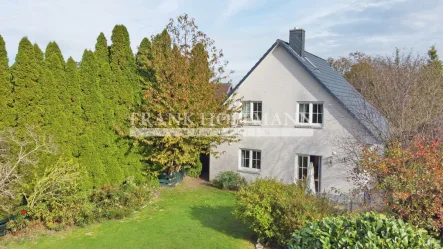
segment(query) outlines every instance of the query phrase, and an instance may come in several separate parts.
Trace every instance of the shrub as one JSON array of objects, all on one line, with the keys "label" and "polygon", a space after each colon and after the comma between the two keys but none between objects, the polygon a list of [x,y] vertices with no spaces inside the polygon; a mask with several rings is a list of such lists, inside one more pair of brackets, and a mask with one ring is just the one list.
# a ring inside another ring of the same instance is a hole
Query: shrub
[{"label": "shrub", "polygon": [[257,236],[259,241],[267,245],[285,245],[290,238],[292,232],[297,229],[303,226],[310,221],[317,220],[335,213],[332,203],[325,197],[317,197],[313,195],[306,195],[304,188],[300,185],[286,185],[280,182],[269,179],[257,179],[256,181],[249,184],[237,193],[237,201],[234,213],[238,218],[246,223]]},{"label": "shrub", "polygon": [[31,219],[41,221],[47,228],[58,230],[70,225],[81,225],[90,223],[101,218],[116,219],[122,218],[128,215],[141,206],[150,199],[151,189],[148,185],[136,185],[131,177],[126,180],[122,185],[106,185],[91,192],[83,190],[81,180],[85,171],[79,165],[69,162],[60,162],[52,166],[48,166],[42,176],[35,178],[33,182],[23,185],[27,193],[25,196],[28,210],[28,214]]},{"label": "shrub", "polygon": [[232,171],[226,171],[218,174],[212,183],[215,187],[228,190],[238,190],[242,187],[246,185],[246,180],[237,173]]},{"label": "shrub", "polygon": [[406,147],[398,143],[391,143],[382,155],[376,151],[368,149],[363,149],[363,155],[360,165],[364,171],[370,174],[376,181],[374,185],[375,189],[384,194],[383,196],[388,205],[387,206],[397,217],[429,231],[436,235],[443,230],[443,149],[443,143],[439,140],[431,142],[425,142],[418,140]]},{"label": "shrub", "polygon": [[81,190],[82,186],[82,175],[84,171],[79,165],[69,161],[61,160],[55,164],[46,167],[43,175],[37,176],[30,182],[22,185],[25,192],[25,196],[29,215],[32,219],[42,221],[49,229],[59,229],[66,225],[72,225],[76,224],[84,204],[87,202],[87,196],[85,192]]},{"label": "shrub", "polygon": [[132,179],[128,178],[122,185],[104,185],[101,189],[95,190],[91,196],[90,201],[95,204],[96,208],[97,216],[112,219],[119,219],[129,215],[135,210],[139,208],[151,198],[151,188],[145,185],[139,186],[133,183]]},{"label": "shrub", "polygon": [[191,166],[187,169],[187,176],[193,177],[196,178],[200,177],[202,169],[202,164],[200,160],[199,156],[197,156],[195,165]]},{"label": "shrub", "polygon": [[27,213],[25,209],[21,210],[13,216],[13,218],[8,221],[6,227],[7,231],[10,232],[14,233],[27,227],[28,227],[29,221],[26,217]]},{"label": "shrub", "polygon": [[366,213],[354,216],[343,216],[328,218],[322,220],[309,223],[304,227],[294,232],[288,246],[291,249],[344,248],[390,248],[394,249],[405,248],[441,248],[439,242],[428,235],[425,229],[417,229],[413,226],[400,220],[380,214],[374,213]]}]

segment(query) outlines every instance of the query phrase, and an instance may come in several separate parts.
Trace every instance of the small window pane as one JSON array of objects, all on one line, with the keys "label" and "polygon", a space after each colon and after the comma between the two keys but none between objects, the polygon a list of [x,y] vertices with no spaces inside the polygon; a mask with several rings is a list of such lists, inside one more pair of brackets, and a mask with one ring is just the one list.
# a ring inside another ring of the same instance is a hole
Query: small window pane
[{"label": "small window pane", "polygon": [[261,152],[259,151],[252,151],[253,155],[252,168],[259,169],[260,169],[261,163]]},{"label": "small window pane", "polygon": [[247,150],[241,150],[241,167],[244,167],[248,168],[249,166],[249,151]]},{"label": "small window pane", "polygon": [[298,156],[298,179],[305,179],[307,176],[307,171],[308,157],[306,156]]},{"label": "small window pane", "polygon": [[299,122],[302,123],[309,123],[309,104],[307,103],[303,103],[305,104],[299,104]]},{"label": "small window pane", "polygon": [[301,179],[306,179],[307,177],[307,168],[303,168],[303,178]]},{"label": "small window pane", "polygon": [[313,104],[313,117],[312,122],[316,124],[322,124],[323,122],[323,104]]},{"label": "small window pane", "polygon": [[254,102],[253,105],[253,120],[256,120],[261,121],[262,119],[262,103],[260,102]]},{"label": "small window pane", "polygon": [[250,109],[250,103],[248,102],[243,102],[242,105],[242,119],[249,119],[250,117],[251,112]]}]

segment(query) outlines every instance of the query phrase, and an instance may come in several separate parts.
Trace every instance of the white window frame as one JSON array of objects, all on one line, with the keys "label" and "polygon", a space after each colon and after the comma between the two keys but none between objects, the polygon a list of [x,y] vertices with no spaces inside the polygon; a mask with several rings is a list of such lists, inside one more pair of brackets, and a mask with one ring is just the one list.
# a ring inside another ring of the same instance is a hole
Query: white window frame
[{"label": "white window frame", "polygon": [[305,154],[296,154],[295,158],[294,177],[293,182],[296,183],[300,180],[299,177],[299,169],[300,167],[299,162],[299,158],[302,157],[306,157],[308,158],[307,167],[309,167],[309,165],[311,162],[311,156],[316,156],[320,158],[320,164],[318,168],[319,172],[318,171],[319,188],[319,192],[321,192],[322,176],[322,164],[323,158],[322,156]]},{"label": "white window frame", "polygon": [[[323,127],[325,122],[325,113],[324,104],[323,102],[309,101],[299,101],[298,103],[297,101],[296,112],[296,121],[298,126],[317,127]],[[314,104],[321,104],[322,106],[322,123],[313,123],[313,115],[314,115],[313,111],[314,107],[313,109]],[[307,123],[304,123],[300,122],[300,104],[308,104],[309,108],[309,119]]]},{"label": "white window frame", "polygon": [[[243,124],[259,125],[262,123],[263,115],[263,105],[262,101],[243,101],[242,104],[242,106],[240,114],[240,119]],[[256,112],[258,111],[254,109],[254,104],[259,104],[257,103],[261,104],[261,118],[259,121],[258,119],[254,120],[254,112]],[[243,116],[243,109],[244,105],[249,105],[249,111],[250,111],[248,116]]]},{"label": "white window frame", "polygon": [[[238,170],[241,171],[245,171],[258,173],[261,171],[262,165],[262,150],[244,148],[240,148],[239,151],[239,157]],[[259,158],[260,164],[260,169],[254,168],[252,167],[253,161],[253,152],[259,152],[260,154],[260,160]],[[249,163],[248,167],[242,167],[242,151],[247,151],[249,154]]]}]

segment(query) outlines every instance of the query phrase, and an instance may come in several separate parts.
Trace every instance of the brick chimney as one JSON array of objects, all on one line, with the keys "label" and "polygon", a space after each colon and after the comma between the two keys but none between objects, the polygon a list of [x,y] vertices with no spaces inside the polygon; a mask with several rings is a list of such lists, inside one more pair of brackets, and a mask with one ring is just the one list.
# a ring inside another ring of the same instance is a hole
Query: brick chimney
[{"label": "brick chimney", "polygon": [[289,37],[289,44],[292,49],[301,57],[304,58],[305,40],[305,30],[297,28],[295,28],[289,31],[290,34]]}]

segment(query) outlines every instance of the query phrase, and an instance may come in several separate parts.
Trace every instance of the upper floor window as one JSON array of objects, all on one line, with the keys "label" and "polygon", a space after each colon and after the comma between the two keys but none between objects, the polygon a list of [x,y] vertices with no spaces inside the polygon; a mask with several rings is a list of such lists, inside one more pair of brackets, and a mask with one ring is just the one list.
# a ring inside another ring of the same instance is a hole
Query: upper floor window
[{"label": "upper floor window", "polygon": [[262,102],[248,101],[246,102],[242,102],[242,120],[253,121],[261,121],[262,119]]},{"label": "upper floor window", "polygon": [[312,123],[317,124],[322,124],[323,122],[323,104],[312,104],[313,108],[312,117]]},{"label": "upper floor window", "polygon": [[323,108],[323,103],[307,102],[301,102],[303,103],[298,103],[298,122],[301,124],[323,124],[323,117],[324,113]]},{"label": "upper floor window", "polygon": [[241,168],[243,168],[259,170],[261,169],[261,151],[257,150],[241,149],[241,153],[240,164]]}]

